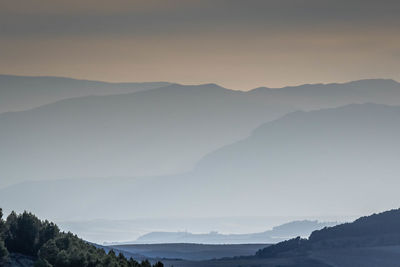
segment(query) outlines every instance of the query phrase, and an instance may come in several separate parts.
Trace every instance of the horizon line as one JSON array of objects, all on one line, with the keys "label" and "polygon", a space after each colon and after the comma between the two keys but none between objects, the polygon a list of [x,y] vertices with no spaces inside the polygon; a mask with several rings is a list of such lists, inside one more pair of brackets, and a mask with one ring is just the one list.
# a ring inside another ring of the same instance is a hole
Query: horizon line
[{"label": "horizon line", "polygon": [[287,85],[279,87],[270,87],[263,85],[248,89],[247,90],[233,89],[222,86],[217,83],[213,82],[205,83],[182,83],[170,81],[163,81],[159,80],[153,81],[112,81],[89,79],[54,75],[56,76],[48,75],[32,75],[10,74],[0,73],[0,77],[3,76],[25,78],[44,78],[65,79],[86,82],[96,82],[110,84],[131,84],[162,83],[166,83],[165,87],[173,85],[190,86],[215,85],[223,88],[228,90],[235,91],[249,92],[254,90],[263,88],[266,89],[271,89],[275,90],[278,89],[299,87],[304,86],[327,85],[340,85],[364,81],[392,81],[396,83],[400,82],[393,78],[366,78],[353,80],[349,80],[344,82],[319,82],[301,83],[294,85]]}]

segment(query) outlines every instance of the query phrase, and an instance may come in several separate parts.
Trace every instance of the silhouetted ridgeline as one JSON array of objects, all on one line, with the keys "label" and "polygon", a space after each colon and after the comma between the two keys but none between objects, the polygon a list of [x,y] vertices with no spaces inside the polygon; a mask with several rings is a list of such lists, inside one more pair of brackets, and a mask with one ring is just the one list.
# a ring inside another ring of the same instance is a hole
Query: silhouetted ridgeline
[{"label": "silhouetted ridgeline", "polygon": [[[137,262],[131,258],[128,259],[120,253],[118,257],[112,249],[108,254],[102,249],[97,248],[81,239],[71,233],[60,232],[58,226],[48,221],[41,221],[33,214],[26,212],[18,215],[13,212],[9,215],[5,221],[2,218],[2,210],[0,207],[0,266],[22,266],[22,261],[24,266],[47,267],[102,267],[117,267],[121,266],[126,267],[152,267],[148,261]],[[160,261],[153,266],[158,267],[164,266]]]},{"label": "silhouetted ridgeline", "polygon": [[347,223],[314,231],[307,240],[299,237],[278,243],[258,251],[256,254],[259,257],[271,257],[303,254],[310,251],[325,249],[348,248],[370,247],[391,246],[400,245],[400,209],[396,209],[373,215],[360,218],[351,223]]},{"label": "silhouetted ridgeline", "polygon": [[28,76],[0,75],[0,113],[7,112],[27,110],[64,99],[94,95],[106,95],[130,93],[158,88],[170,85],[170,83],[164,82],[127,83],[113,83],[97,81],[83,80],[62,77]]},{"label": "silhouetted ridgeline", "polygon": [[277,119],[290,112],[299,110],[306,111],[338,107],[356,103],[373,103],[397,106],[400,102],[400,84],[392,80],[364,80],[341,84],[326,84],[306,85],[277,89],[259,88],[249,92],[233,91],[214,84],[206,84],[189,86],[163,83],[146,83],[112,84],[52,77],[20,77],[0,75],[0,146],[4,152],[0,154],[0,167],[2,175],[0,187],[15,184],[28,179],[33,180],[92,177],[128,177],[165,175],[181,173],[189,171],[205,156],[209,153],[247,137],[259,126]]},{"label": "silhouetted ridgeline", "polygon": [[238,234],[223,234],[215,232],[196,234],[188,232],[151,232],[141,236],[137,240],[130,242],[123,242],[123,244],[136,244],[179,243],[215,244],[251,244],[274,243],[280,242],[297,236],[308,237],[314,230],[321,229],[328,226],[333,226],[339,223],[335,222],[322,222],[306,220],[294,221],[277,226],[270,230],[258,233]]}]

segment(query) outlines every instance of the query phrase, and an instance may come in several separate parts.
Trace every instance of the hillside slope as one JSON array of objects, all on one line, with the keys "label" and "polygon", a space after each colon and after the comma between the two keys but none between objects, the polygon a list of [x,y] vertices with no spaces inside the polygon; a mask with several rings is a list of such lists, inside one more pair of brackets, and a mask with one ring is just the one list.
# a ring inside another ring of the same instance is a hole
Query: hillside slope
[{"label": "hillside slope", "polygon": [[400,209],[397,209],[359,218],[353,222],[330,227],[315,231],[311,234],[308,240],[294,239],[276,244],[258,251],[256,255],[260,258],[277,258],[298,256],[317,259],[333,266],[341,267],[360,266],[376,267],[385,266],[397,266],[400,259]]},{"label": "hillside slope", "polygon": [[[137,178],[80,179],[70,180],[27,182],[0,189],[0,202],[11,209],[28,208],[42,216],[72,220],[76,218],[102,218],[106,209],[108,216],[120,217],[121,212],[131,211],[142,216],[178,216],[183,213],[189,216],[231,216],[238,213],[249,216],[267,213],[271,215],[300,214],[351,214],[366,207],[372,211],[395,205],[398,200],[397,188],[399,184],[397,175],[400,165],[398,136],[400,136],[400,107],[369,104],[363,104],[325,110],[293,113],[275,121],[266,124],[259,128],[249,137],[241,141],[223,148],[206,156],[193,171],[180,175]],[[157,195],[159,198],[146,198],[150,195]],[[373,197],[379,192],[380,198]],[[22,193],[26,198],[19,198]],[[85,206],[79,205],[84,201]]]},{"label": "hillside slope", "polygon": [[0,156],[0,186],[24,180],[81,177],[133,176],[166,174],[187,171],[205,154],[219,147],[247,136],[251,130],[260,124],[283,114],[289,109],[275,106],[258,99],[254,99],[241,92],[231,91],[215,85],[188,86],[174,85],[166,87],[129,94],[106,96],[91,96],[64,100],[28,111],[0,114],[0,145],[2,149]]}]

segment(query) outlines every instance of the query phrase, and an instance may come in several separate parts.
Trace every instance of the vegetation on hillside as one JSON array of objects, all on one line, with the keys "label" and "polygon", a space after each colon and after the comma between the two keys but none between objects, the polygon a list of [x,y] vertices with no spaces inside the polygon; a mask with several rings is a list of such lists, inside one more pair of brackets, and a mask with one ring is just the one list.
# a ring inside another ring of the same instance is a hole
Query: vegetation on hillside
[{"label": "vegetation on hillside", "polygon": [[[60,232],[59,228],[53,223],[46,220],[42,221],[32,214],[27,212],[20,214],[12,212],[5,221],[0,207],[0,266],[7,265],[10,253],[17,253],[32,257],[36,260],[34,267],[119,267],[151,267],[151,265],[147,260],[140,263],[131,258],[127,259],[123,254],[116,255],[112,249],[108,254],[102,249],[97,248],[81,239],[71,233]],[[159,262],[152,266],[163,267],[163,263]]]},{"label": "vegetation on hillside", "polygon": [[257,252],[256,256],[265,258],[269,258],[279,256],[296,255],[300,255],[312,250],[338,248],[365,247],[377,246],[400,245],[400,209],[396,209],[381,213],[363,217],[360,218],[351,223],[347,223],[331,227],[327,227],[313,232],[308,239],[302,239],[299,237],[282,242],[265,248]]}]

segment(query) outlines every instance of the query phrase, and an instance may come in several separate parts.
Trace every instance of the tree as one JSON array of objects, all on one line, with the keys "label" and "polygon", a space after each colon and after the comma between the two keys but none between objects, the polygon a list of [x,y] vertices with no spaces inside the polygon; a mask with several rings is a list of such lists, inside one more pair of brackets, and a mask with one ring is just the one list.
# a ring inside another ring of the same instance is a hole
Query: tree
[{"label": "tree", "polygon": [[3,218],[3,212],[1,208],[0,209],[0,266],[2,266],[7,262],[8,256],[8,251],[5,246],[3,239],[4,238],[5,226]]},{"label": "tree", "polygon": [[143,267],[151,267],[151,264],[150,263],[147,259],[143,261],[142,260],[141,265]]},{"label": "tree", "polygon": [[58,226],[53,223],[49,222],[47,220],[43,222],[40,227],[39,238],[39,242],[38,246],[40,247],[44,244],[49,240],[56,238],[59,234],[60,230],[59,230]]},{"label": "tree", "polygon": [[4,240],[5,228],[5,223],[2,217],[3,217],[3,212],[1,208],[0,209],[0,240]]},{"label": "tree", "polygon": [[35,262],[34,267],[53,267],[50,263],[43,259],[39,259],[39,260]]},{"label": "tree", "polygon": [[5,246],[3,241],[1,239],[0,242],[0,266],[2,266],[7,262],[8,258],[8,252]]},{"label": "tree", "polygon": [[39,251],[39,256],[41,259],[45,259],[50,263],[54,265],[56,261],[57,257],[57,256],[60,251],[56,244],[54,239],[51,239],[43,245]]},{"label": "tree", "polygon": [[154,266],[155,267],[164,267],[164,264],[163,263],[158,261]]},{"label": "tree", "polygon": [[9,251],[23,254],[31,256],[36,256],[39,249],[39,235],[41,223],[37,217],[30,213],[25,212],[20,215],[16,215],[13,211],[8,217],[6,223],[7,232],[6,234],[5,243]]}]

